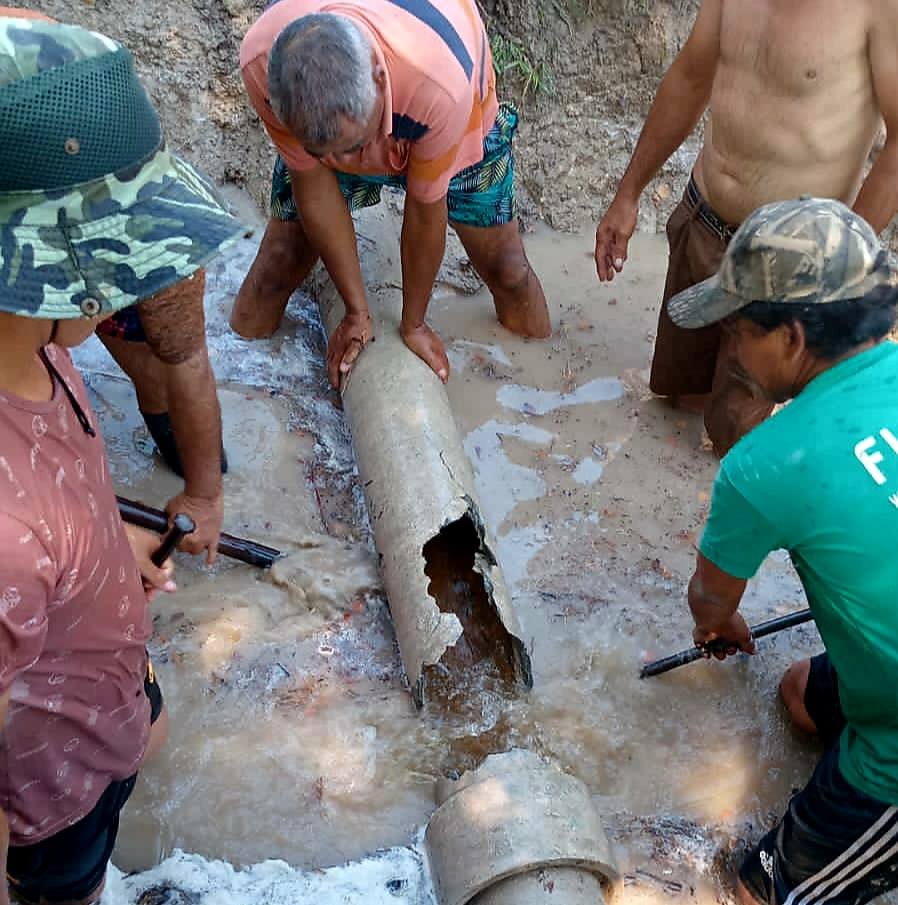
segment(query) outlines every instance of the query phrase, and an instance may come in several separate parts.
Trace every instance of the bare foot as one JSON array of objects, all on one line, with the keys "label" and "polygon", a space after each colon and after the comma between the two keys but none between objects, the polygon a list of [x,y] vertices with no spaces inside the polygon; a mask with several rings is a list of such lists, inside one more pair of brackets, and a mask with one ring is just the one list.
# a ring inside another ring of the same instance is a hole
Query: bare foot
[{"label": "bare foot", "polygon": [[299,221],[279,221],[273,218],[269,223],[255,259],[240,289],[230,316],[230,327],[246,340],[270,337],[278,328],[291,295],[309,274],[317,259],[308,242],[304,231]]}]

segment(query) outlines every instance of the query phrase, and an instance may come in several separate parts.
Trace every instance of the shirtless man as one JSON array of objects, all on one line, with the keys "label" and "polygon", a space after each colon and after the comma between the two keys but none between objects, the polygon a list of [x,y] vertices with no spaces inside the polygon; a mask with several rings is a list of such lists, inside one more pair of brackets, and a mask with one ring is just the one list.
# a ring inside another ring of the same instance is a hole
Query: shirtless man
[{"label": "shirtless man", "polygon": [[[669,298],[715,273],[736,226],[761,204],[808,195],[838,199],[851,206],[881,232],[898,210],[898,0],[756,0],[703,0],[691,36],[664,78],[616,196],[597,228],[595,259],[600,280],[609,281],[623,269],[642,191],[710,109],[704,144],[683,199],[667,223],[670,259],[651,372],[651,390],[685,407],[703,409],[708,433],[719,456],[768,415],[772,407],[735,363],[717,325],[693,332],[677,328],[666,313]],[[887,142],[865,181],[862,175],[882,119],[886,122]]]}]

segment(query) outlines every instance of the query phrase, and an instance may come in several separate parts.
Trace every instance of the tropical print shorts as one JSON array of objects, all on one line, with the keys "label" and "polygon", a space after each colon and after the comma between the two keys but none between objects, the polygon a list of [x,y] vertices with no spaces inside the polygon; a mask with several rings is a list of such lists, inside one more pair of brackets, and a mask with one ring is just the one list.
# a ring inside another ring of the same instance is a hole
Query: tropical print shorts
[{"label": "tropical print shorts", "polygon": [[[514,183],[514,160],[512,144],[518,124],[518,112],[511,104],[501,103],[494,126],[484,139],[484,157],[480,162],[457,173],[450,181],[447,200],[450,222],[477,227],[499,226],[511,222],[516,214]],[[337,175],[341,190],[352,212],[375,205],[381,200],[381,191],[384,186],[406,189],[405,175],[378,176],[349,174],[337,171]],[[298,216],[287,168],[279,155],[274,166],[271,199],[271,216],[280,220],[295,220]]]}]

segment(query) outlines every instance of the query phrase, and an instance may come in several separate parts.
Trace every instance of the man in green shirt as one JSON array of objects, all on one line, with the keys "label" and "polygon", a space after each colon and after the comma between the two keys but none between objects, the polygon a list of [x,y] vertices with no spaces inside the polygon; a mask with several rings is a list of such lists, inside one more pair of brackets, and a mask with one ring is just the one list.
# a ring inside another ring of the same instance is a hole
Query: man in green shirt
[{"label": "man in green shirt", "polygon": [[668,309],[676,325],[691,329],[719,322],[733,341],[739,363],[773,402],[790,404],[744,437],[722,461],[689,595],[697,645],[723,639],[727,653],[755,652],[750,630],[737,611],[747,583],[771,550],[788,549],[802,582],[826,648],[826,654],[791,666],[780,688],[790,713],[800,726],[821,734],[827,749],[808,785],[793,798],[781,823],[761,841],[740,870],[739,894],[743,902],[777,905],[859,905],[898,885],[898,518],[898,346],[885,340],[896,321],[898,262],[882,248],[870,226],[839,202],[805,199],[768,205],[751,215],[734,236],[717,276],[673,298]]}]

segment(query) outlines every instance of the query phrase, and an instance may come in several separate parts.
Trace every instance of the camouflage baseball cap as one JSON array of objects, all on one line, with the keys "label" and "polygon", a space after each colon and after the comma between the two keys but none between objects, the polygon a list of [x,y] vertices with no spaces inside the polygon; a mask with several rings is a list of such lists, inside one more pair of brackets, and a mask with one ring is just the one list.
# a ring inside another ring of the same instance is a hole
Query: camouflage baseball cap
[{"label": "camouflage baseball cap", "polygon": [[735,233],[725,254],[717,275],[673,297],[668,303],[668,312],[675,325],[686,328],[699,328],[718,322],[753,302],[820,304],[861,298],[880,285],[898,286],[898,263],[893,255],[884,250],[871,226],[842,203],[832,200],[804,197],[798,200],[767,204],[751,214]]},{"label": "camouflage baseball cap", "polygon": [[0,15],[0,310],[24,316],[61,319],[108,314],[137,303],[190,276],[245,231],[228,212],[210,182],[186,162],[168,151],[157,114],[135,73],[131,53],[110,39],[85,29],[44,20]]}]

